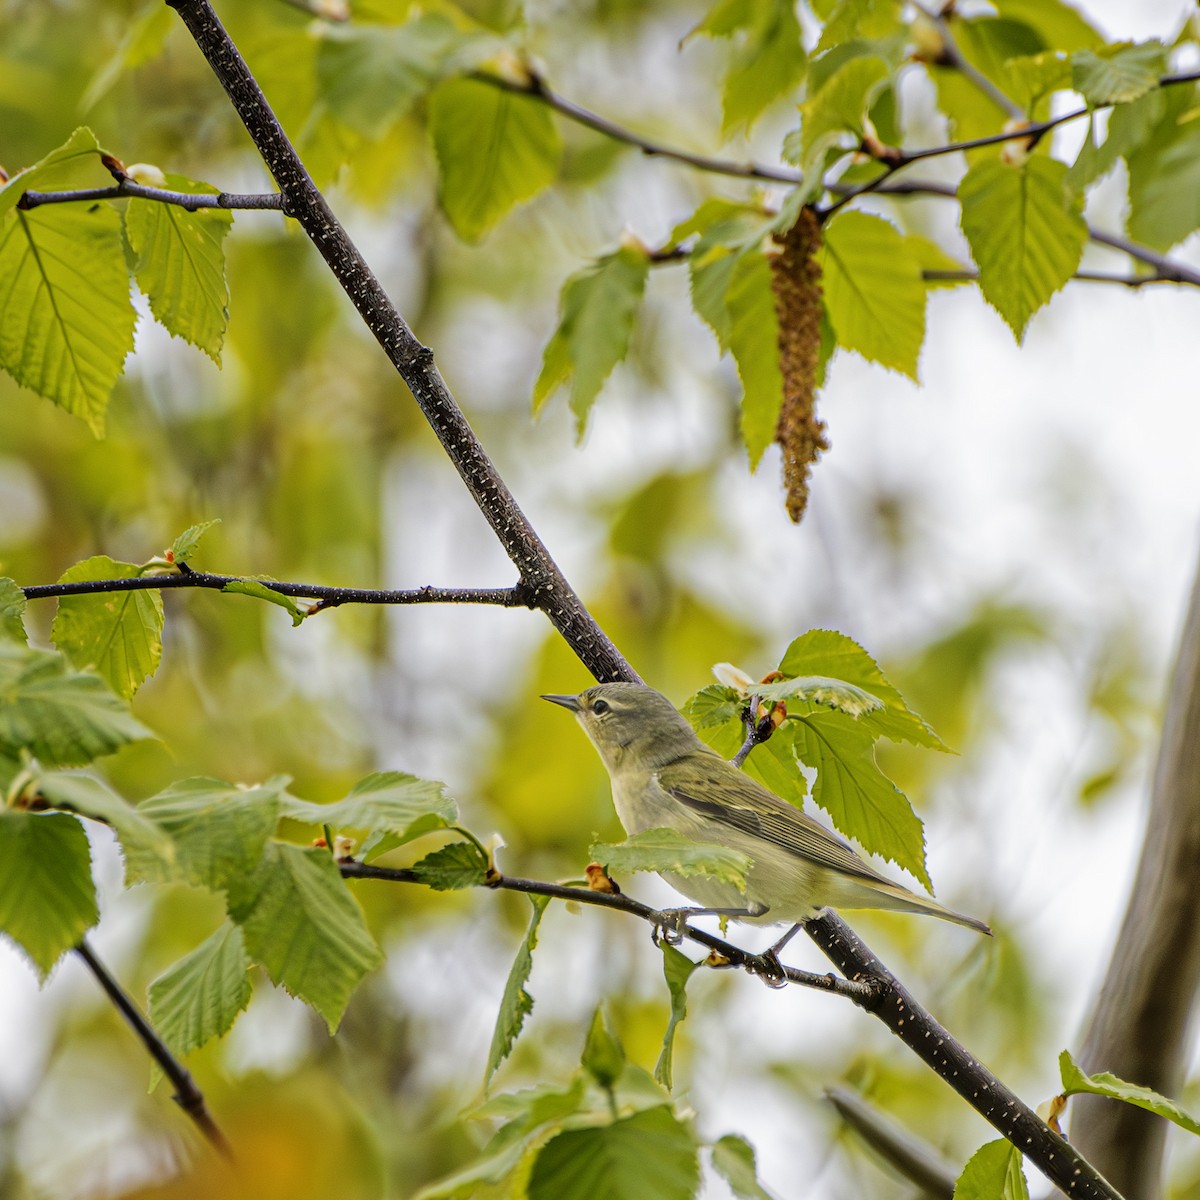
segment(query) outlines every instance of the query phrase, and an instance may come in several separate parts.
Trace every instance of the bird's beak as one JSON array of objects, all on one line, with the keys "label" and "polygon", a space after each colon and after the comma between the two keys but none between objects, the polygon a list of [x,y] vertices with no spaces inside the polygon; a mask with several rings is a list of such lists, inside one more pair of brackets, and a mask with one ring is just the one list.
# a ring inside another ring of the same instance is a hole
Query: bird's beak
[{"label": "bird's beak", "polygon": [[541,698],[566,708],[575,713],[579,713],[582,707],[577,697],[572,695],[544,694]]}]

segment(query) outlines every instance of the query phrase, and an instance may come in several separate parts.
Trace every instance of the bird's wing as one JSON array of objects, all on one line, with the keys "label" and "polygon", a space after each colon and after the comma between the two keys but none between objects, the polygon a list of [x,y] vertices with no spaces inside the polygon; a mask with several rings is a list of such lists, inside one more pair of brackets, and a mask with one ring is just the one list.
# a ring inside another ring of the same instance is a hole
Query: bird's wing
[{"label": "bird's wing", "polygon": [[696,755],[689,757],[686,770],[681,770],[678,763],[667,764],[656,773],[660,787],[675,800],[694,812],[776,845],[797,856],[823,867],[857,876],[867,880],[891,882],[873,870],[844,840],[725,761]]}]

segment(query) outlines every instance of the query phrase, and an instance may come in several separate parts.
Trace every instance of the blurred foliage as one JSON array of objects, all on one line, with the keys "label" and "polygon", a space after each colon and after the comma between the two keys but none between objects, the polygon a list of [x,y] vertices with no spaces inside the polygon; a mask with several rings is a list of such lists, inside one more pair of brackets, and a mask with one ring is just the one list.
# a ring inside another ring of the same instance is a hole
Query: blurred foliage
[{"label": "blurred foliage", "polygon": [[[1005,733],[1005,677],[1055,655],[1070,661],[1086,743],[1064,789],[1091,805],[1138,780],[1153,727],[1153,655],[1127,613],[1088,633],[1070,610],[990,579],[929,616],[918,577],[938,557],[916,496],[863,477],[835,560],[878,564],[867,602],[803,551],[740,489],[746,470],[738,401],[771,371],[752,350],[771,341],[771,305],[729,312],[750,218],[756,254],[785,194],[656,164],[519,96],[502,108],[537,112],[523,127],[524,178],[468,195],[457,181],[447,221],[439,207],[438,147],[461,137],[482,84],[439,80],[487,62],[526,79],[525,47],[556,90],[647,135],[726,156],[792,160],[859,184],[873,165],[849,161],[863,136],[907,134],[894,80],[937,31],[900,26],[899,6],[814,3],[800,21],[790,4],[599,1],[570,11],[503,0],[418,5],[356,0],[348,23],[278,0],[222,5],[221,14],[305,161],[419,336],[432,347],[480,435],[609,635],[644,677],[679,702],[709,683],[712,663],[738,661],[760,677],[808,625],[865,623],[890,679],[961,757],[892,744],[878,750],[881,769],[964,849],[959,893],[973,881],[1001,936],[967,950],[909,917],[868,916],[862,927],[906,965],[901,974],[999,1075],[1053,1089],[1044,1024],[1062,1001],[972,838],[978,761]],[[255,968],[250,1008],[232,1029],[187,1060],[239,1152],[239,1176],[198,1144],[161,1085],[145,1096],[147,1062],[113,1011],[64,964],[0,1116],[0,1194],[17,1197],[408,1196],[470,1163],[508,1121],[530,1195],[567,1194],[565,1142],[534,1172],[538,1146],[619,1127],[616,1149],[593,1134],[586,1154],[617,1155],[639,1119],[676,1150],[670,1186],[684,1195],[725,1129],[703,1119],[731,1075],[755,1077],[822,1138],[835,1129],[821,1097],[825,1081],[843,1079],[964,1163],[983,1135],[945,1086],[848,1009],[830,1037],[795,1043],[796,1013],[824,999],[789,995],[778,1027],[754,1017],[753,981],[697,972],[675,1038],[675,1100],[650,1081],[672,1010],[660,960],[640,925],[550,906],[526,984],[533,1006],[480,1121],[459,1116],[479,1102],[490,1036],[529,907],[512,896],[355,884],[362,967],[377,942],[387,961],[352,997],[336,1038]],[[222,245],[230,292],[221,367],[152,320],[154,286],[107,413],[107,440],[0,374],[0,573],[27,585],[53,581],[95,555],[143,565],[192,524],[220,517],[193,555],[197,569],[358,586],[509,583],[512,577],[409,399],[306,240],[275,213],[241,213]],[[104,762],[115,791],[136,802],[191,776],[255,783],[285,773],[306,800],[334,801],[371,770],[409,770],[449,779],[470,827],[503,833],[502,868],[541,878],[579,878],[592,840],[619,834],[601,764],[538,693],[578,691],[590,681],[567,647],[531,617],[342,606],[291,629],[286,615],[249,597],[166,592],[161,668],[135,696],[132,712],[154,732]],[[83,124],[120,159],[234,191],[266,190],[270,182],[189,37],[160,0],[0,0],[0,164],[11,174],[42,159]],[[1046,48],[1076,52],[1074,86],[1097,106],[1117,87],[1121,105],[1064,180],[1043,144],[1020,180],[1041,203],[1023,237],[1029,258],[1058,230],[1079,245],[1078,192],[1125,159],[1134,233],[1167,248],[1196,227],[1194,97],[1189,87],[1139,92],[1162,47],[1104,51],[1092,25],[1064,4],[1005,4],[992,16],[954,22],[963,52],[999,86],[1027,89],[1031,115],[1046,114]],[[915,377],[925,327],[922,267],[950,265],[899,208],[884,217],[847,212],[834,226],[822,371],[833,342]],[[120,893],[113,839],[90,829],[102,924],[117,928],[108,957],[143,1007],[154,982],[220,926],[223,906],[208,892],[165,881]],[[996,133],[1007,116],[929,52],[924,64],[954,138]],[[624,1053],[622,1126],[602,1124],[610,1097],[580,1052],[599,1000]],[[978,204],[966,233],[984,268],[1011,265],[994,240],[996,150],[970,153]],[[693,228],[710,259],[691,262],[692,299],[717,341],[685,315],[683,274],[653,260],[691,217],[735,210],[739,220]],[[1072,249],[1030,288],[988,293],[1018,333],[1078,261]],[[838,243],[837,226],[888,251],[891,270],[861,289],[863,264]],[[380,52],[411,19],[426,38],[415,66]],[[47,645],[56,605],[40,600],[25,612],[33,645]],[[535,1083],[570,1097],[546,1123],[529,1116]],[[864,296],[883,296],[907,318],[888,341]],[[608,264],[625,268],[610,295],[584,292]],[[90,896],[75,895],[62,946],[85,924]],[[1195,1154],[1180,1156],[1178,1196],[1196,1184]],[[573,335],[579,311],[598,322],[593,339]],[[731,1028],[754,1043],[727,1062]],[[534,389],[549,403],[537,424],[528,415]],[[565,379],[575,417],[549,395]],[[398,849],[388,862],[413,863],[426,847]],[[591,423],[582,449],[573,445],[575,418]],[[860,1151],[846,1140],[847,1178]]]}]

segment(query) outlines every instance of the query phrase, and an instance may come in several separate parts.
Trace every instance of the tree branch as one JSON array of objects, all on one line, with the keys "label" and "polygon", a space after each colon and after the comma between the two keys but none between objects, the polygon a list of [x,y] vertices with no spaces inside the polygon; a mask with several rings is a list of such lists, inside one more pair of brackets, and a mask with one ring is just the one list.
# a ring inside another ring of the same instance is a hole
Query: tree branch
[{"label": "tree branch", "polygon": [[[1182,1085],[1193,1039],[1196,995],[1200,987],[1200,923],[1195,919],[1200,897],[1200,728],[1200,574],[1198,570],[1173,672],[1138,869],[1110,964],[1085,1031],[1079,1062],[1086,1071],[1104,1070],[1167,1095],[1176,1095]],[[1100,1097],[1080,1096],[1073,1098],[1072,1135],[1081,1149],[1110,1175],[1130,1200],[1152,1200],[1162,1195],[1162,1160],[1167,1121],[1129,1105],[1107,1103]]]},{"label": "tree branch", "polygon": [[139,184],[130,179],[125,179],[110,187],[56,192],[26,191],[18,200],[17,209],[30,210],[43,205],[127,198],[138,198],[181,207],[191,212],[203,209],[242,210],[284,210],[283,197],[278,193],[233,194],[222,192],[215,194],[194,194],[171,191]]},{"label": "tree branch", "polygon": [[81,939],[74,952],[82,959],[114,1006],[131,1027],[148,1052],[171,1082],[175,1090],[172,1098],[194,1123],[208,1142],[225,1158],[232,1161],[234,1157],[231,1146],[208,1111],[204,1097],[190,1073],[173,1055],[142,1013],[92,950],[86,939]]},{"label": "tree branch", "polygon": [[282,595],[320,600],[319,608],[329,608],[348,603],[398,605],[429,603],[454,603],[533,608],[537,605],[527,588],[520,583],[511,588],[441,588],[429,586],[413,589],[388,590],[352,588],[278,581],[189,571],[179,574],[152,575],[106,580],[82,581],[29,586],[21,589],[29,600],[60,596],[98,594],[141,590],[191,588],[222,590],[232,583],[253,582]]},{"label": "tree branch", "polygon": [[534,605],[542,610],[597,680],[635,680],[639,678],[581,602],[529,522],[462,413],[436,367],[432,352],[416,338],[310,177],[247,66],[207,0],[168,0],[185,24],[234,107],[284,198],[285,210],[299,222],[407,386],[476,503],[516,567]]}]

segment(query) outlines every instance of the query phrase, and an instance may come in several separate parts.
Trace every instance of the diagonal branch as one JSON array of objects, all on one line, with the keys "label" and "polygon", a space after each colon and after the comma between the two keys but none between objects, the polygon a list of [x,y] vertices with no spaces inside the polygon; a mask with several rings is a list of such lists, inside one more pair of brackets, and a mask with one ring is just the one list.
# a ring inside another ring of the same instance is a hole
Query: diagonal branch
[{"label": "diagonal branch", "polygon": [[92,950],[85,938],[75,948],[76,954],[82,959],[110,1000],[175,1088],[172,1098],[194,1123],[208,1142],[224,1157],[232,1161],[234,1157],[231,1146],[208,1111],[204,1097],[190,1073],[173,1055],[146,1018]]},{"label": "diagonal branch", "polygon": [[635,680],[639,678],[581,602],[522,511],[454,399],[435,364],[432,352],[417,339],[313,182],[242,57],[207,0],[167,0],[178,13],[227,94],[284,198],[285,210],[296,219],[326,262],[413,396],[479,508],[520,573],[533,603],[542,610],[596,677],[602,680]]}]

